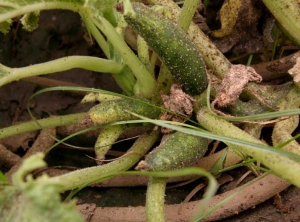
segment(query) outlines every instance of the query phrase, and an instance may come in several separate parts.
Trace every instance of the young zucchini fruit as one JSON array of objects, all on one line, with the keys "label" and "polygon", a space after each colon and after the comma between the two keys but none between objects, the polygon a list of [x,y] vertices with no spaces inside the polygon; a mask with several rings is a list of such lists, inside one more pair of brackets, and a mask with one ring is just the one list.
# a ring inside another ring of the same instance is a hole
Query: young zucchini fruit
[{"label": "young zucchini fruit", "polygon": [[95,106],[88,111],[88,116],[94,123],[99,124],[103,124],[115,122],[119,121],[123,121],[136,119],[138,118],[125,111],[129,111],[149,118],[158,118],[161,112],[160,109],[150,105],[147,101],[141,102],[135,100],[127,99],[118,99],[120,100],[104,101],[100,104]]},{"label": "young zucchini fruit", "polygon": [[180,132],[175,132],[174,134],[170,135],[162,141],[160,145],[147,155],[144,161],[140,161],[136,168],[138,170],[163,171],[172,170],[182,168],[194,164],[198,158],[202,157],[205,153],[207,149],[208,143],[208,139],[201,137],[190,135]]},{"label": "young zucchini fruit", "polygon": [[199,52],[187,35],[180,27],[167,18],[148,7],[140,3],[134,3],[133,1],[132,6],[135,13],[128,12],[123,15],[126,21],[139,35],[143,37],[148,44],[159,57],[164,64],[168,67],[175,80],[184,87],[185,91],[192,95],[197,95],[202,93],[207,87],[208,83],[205,65]]}]

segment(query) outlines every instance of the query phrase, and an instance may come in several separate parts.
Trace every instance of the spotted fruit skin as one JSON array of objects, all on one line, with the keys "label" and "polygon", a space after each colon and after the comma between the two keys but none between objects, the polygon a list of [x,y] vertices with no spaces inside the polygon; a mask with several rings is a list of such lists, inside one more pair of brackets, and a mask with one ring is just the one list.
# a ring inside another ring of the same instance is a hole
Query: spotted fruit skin
[{"label": "spotted fruit skin", "polygon": [[159,108],[153,106],[149,103],[145,101],[146,102],[139,102],[135,100],[127,99],[118,99],[120,100],[105,101],[100,104],[95,106],[88,111],[88,116],[94,123],[99,124],[103,124],[115,122],[120,121],[133,120],[138,118],[128,112],[134,113],[150,118],[158,118],[161,112]]},{"label": "spotted fruit skin", "polygon": [[148,44],[159,57],[163,63],[167,66],[176,81],[184,87],[185,91],[192,95],[197,95],[202,93],[207,88],[208,82],[205,65],[201,56],[196,47],[183,30],[177,25],[162,15],[148,7],[140,3],[132,3],[135,14],[131,13],[123,14],[126,21],[139,35],[143,37]]},{"label": "spotted fruit skin", "polygon": [[208,139],[201,137],[190,135],[180,132],[176,132],[163,140],[162,140],[161,144],[148,154],[142,164],[142,169],[146,170],[155,171],[164,171],[177,169],[192,165],[200,158],[204,155],[207,149],[208,143]]}]

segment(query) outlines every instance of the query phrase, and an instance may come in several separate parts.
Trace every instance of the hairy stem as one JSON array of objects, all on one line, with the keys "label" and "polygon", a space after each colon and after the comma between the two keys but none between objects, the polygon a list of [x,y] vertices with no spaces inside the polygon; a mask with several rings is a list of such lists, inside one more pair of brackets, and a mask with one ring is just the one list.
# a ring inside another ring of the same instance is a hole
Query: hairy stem
[{"label": "hairy stem", "polygon": [[[0,130],[0,139],[15,135],[22,133],[28,132],[41,129],[41,125],[44,128],[59,126],[60,126],[77,123],[79,120],[83,120],[87,115],[87,113],[76,113],[78,114],[73,114],[62,116],[48,117],[50,118],[41,119],[36,121],[32,121],[19,124],[4,128]],[[38,122],[39,124],[36,123]]]},{"label": "hairy stem", "polygon": [[42,75],[59,72],[75,68],[80,68],[93,71],[100,72],[106,72],[114,74],[120,73],[124,66],[111,60],[108,60],[95,57],[85,56],[71,56],[62,58],[39,64],[29,66],[21,68],[17,68],[5,69],[0,80],[0,87],[8,83],[24,78],[38,75]]},{"label": "hairy stem", "polygon": [[90,184],[94,183],[107,178],[111,175],[117,173],[115,172],[120,172],[125,171],[132,167],[141,157],[143,157],[156,141],[160,132],[157,130],[149,133],[146,133],[139,137],[133,145],[128,151],[127,153],[120,158],[110,163],[104,165],[82,169],[60,176],[53,178],[53,180],[57,182],[61,187],[61,191],[71,190],[79,187],[83,187]]},{"label": "hairy stem", "polygon": [[[238,150],[250,156],[254,157],[257,161],[262,163],[269,168],[275,173],[284,179],[290,182],[299,187],[300,187],[300,181],[297,169],[299,169],[300,165],[299,163],[285,156],[281,155],[277,153],[262,149],[255,149],[244,146],[239,146],[227,143],[229,146]],[[202,108],[197,115],[197,119],[200,124],[209,131],[216,134],[233,138],[241,139],[246,141],[255,143],[260,144],[264,143],[253,137],[244,131],[215,115],[209,112],[207,108]]]},{"label": "hairy stem", "polygon": [[164,203],[165,197],[164,199],[167,178],[164,178],[150,177],[148,184],[146,196],[146,216],[147,222],[164,222]]},{"label": "hairy stem", "polygon": [[111,43],[120,54],[123,59],[132,71],[137,79],[136,90],[136,95],[139,96],[150,99],[157,94],[156,90],[156,83],[154,78],[143,64],[132,51],[121,36],[116,32],[114,28],[107,20],[102,17],[98,16],[97,20],[92,18],[93,22],[105,35]]},{"label": "hairy stem", "polygon": [[[45,10],[58,9],[63,9],[70,10],[76,12],[80,11],[83,7],[82,4],[71,2],[61,2],[55,1],[57,2],[52,2],[46,1],[48,2],[41,2],[32,4],[24,5],[21,8],[20,5],[15,4],[15,8],[14,5],[11,5],[12,8],[13,6],[13,10],[3,13],[0,14],[0,23],[10,19],[13,18],[32,12]],[[0,2],[0,7],[3,3]]]},{"label": "hairy stem", "polygon": [[177,24],[185,31],[187,31],[189,27],[193,17],[198,5],[199,1],[197,0],[190,0],[188,1],[184,1],[184,4],[179,18]]}]

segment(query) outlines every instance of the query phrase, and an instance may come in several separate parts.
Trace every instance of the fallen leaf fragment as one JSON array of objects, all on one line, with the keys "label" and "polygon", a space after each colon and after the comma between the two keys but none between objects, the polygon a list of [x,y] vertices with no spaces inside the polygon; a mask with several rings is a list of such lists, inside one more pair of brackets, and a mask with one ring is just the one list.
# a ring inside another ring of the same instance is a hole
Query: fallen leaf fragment
[{"label": "fallen leaf fragment", "polygon": [[244,65],[232,65],[228,72],[226,74],[221,84],[216,97],[212,104],[213,107],[215,104],[221,107],[231,104],[237,99],[244,88],[249,81],[261,82],[262,81],[262,77],[252,68]]},{"label": "fallen leaf fragment", "polygon": [[300,58],[299,56],[296,60],[296,64],[292,67],[294,68],[289,69],[288,72],[293,78],[294,83],[296,84],[299,89],[300,87]]},{"label": "fallen leaf fragment", "polygon": [[[185,93],[179,85],[175,84],[174,83],[171,87],[170,91],[170,95],[165,95],[165,94],[161,92],[161,97],[163,102],[163,106],[167,109],[176,114],[173,114],[168,112],[164,112],[160,117],[161,120],[169,120],[179,122],[185,122],[185,119],[180,117],[181,116],[175,115],[178,114],[184,116],[189,117],[192,115],[193,109],[192,101],[195,101],[195,99],[189,95]],[[172,131],[173,130],[162,128],[162,132],[164,133],[168,133]]]}]

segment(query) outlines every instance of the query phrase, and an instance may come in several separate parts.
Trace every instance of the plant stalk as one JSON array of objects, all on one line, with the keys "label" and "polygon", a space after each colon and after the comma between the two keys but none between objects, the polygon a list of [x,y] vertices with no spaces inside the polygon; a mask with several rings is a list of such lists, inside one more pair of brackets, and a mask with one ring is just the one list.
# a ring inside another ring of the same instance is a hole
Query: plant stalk
[{"label": "plant stalk", "polygon": [[[58,9],[62,10],[63,9],[70,10],[76,12],[82,10],[83,6],[82,4],[71,2],[61,2],[63,1],[57,2],[59,1],[52,2],[46,1],[48,2],[40,2],[26,5],[22,5],[22,7],[20,7],[16,3],[14,8],[14,4],[12,4],[12,6],[13,10],[3,13],[0,14],[0,23],[10,19],[13,18],[32,12],[46,10]],[[0,2],[0,6],[1,6],[5,3]]]},{"label": "plant stalk", "polygon": [[121,72],[124,66],[111,60],[108,60],[95,57],[87,56],[71,56],[62,58],[39,64],[29,66],[21,68],[11,68],[9,71],[6,69],[3,75],[0,79],[0,87],[8,83],[24,78],[38,75],[42,75],[59,72],[75,68],[80,68],[97,72],[105,72],[115,74]]},{"label": "plant stalk", "polygon": [[82,169],[80,170],[74,171],[70,173],[52,178],[54,182],[55,182],[61,186],[61,191],[71,190],[79,187],[83,187],[96,182],[109,178],[112,174],[116,174],[118,172],[122,172],[127,170],[133,166],[141,157],[143,157],[156,141],[158,138],[160,132],[158,130],[154,130],[149,133],[146,133],[140,136],[133,145],[128,151],[127,153],[120,158],[110,163],[104,165]]},{"label": "plant stalk", "polygon": [[166,186],[167,178],[150,177],[147,188],[146,199],[146,218],[147,222],[163,222],[165,221],[164,216],[164,205],[165,197],[164,199],[165,194],[165,190]]},{"label": "plant stalk", "polygon": [[[0,130],[0,139],[19,134],[36,130],[40,130],[42,125],[43,128],[47,128],[66,125],[71,124],[77,123],[79,121],[84,119],[87,115],[87,113],[75,113],[77,114],[72,114],[61,116],[56,116],[38,120],[23,123],[4,128]],[[39,124],[35,123],[38,122]]]},{"label": "plant stalk", "polygon": [[186,31],[188,30],[193,17],[197,8],[199,1],[197,0],[190,0],[188,1],[184,1],[184,4],[182,8],[180,16],[177,23],[184,31]]},{"label": "plant stalk", "polygon": [[[132,51],[121,36],[116,32],[114,28],[105,18],[98,16],[97,19],[91,18],[93,22],[104,34],[119,53],[125,62],[130,68],[137,79],[137,83],[135,86],[135,95],[138,96],[149,99],[157,95],[156,88],[156,82],[154,78],[143,64]],[[90,16],[89,14],[85,16]]]},{"label": "plant stalk", "polygon": [[[273,173],[293,184],[300,187],[300,180],[299,175],[297,169],[299,169],[300,165],[299,163],[287,157],[281,155],[277,153],[261,149],[254,149],[244,146],[233,145],[228,143],[227,145],[240,151],[256,159],[257,161],[262,163],[273,171]],[[205,107],[198,112],[197,117],[198,122],[205,128],[209,131],[216,134],[229,137],[243,140],[259,144],[264,145],[264,143],[257,139],[253,137],[244,131],[235,126],[223,119],[217,116],[212,113]]]}]

